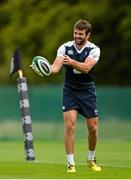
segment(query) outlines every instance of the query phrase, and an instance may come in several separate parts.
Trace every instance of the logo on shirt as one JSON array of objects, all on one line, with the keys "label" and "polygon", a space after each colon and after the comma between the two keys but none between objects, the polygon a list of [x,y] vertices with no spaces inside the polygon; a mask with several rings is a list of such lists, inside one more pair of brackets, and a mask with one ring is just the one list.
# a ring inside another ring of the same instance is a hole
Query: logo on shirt
[{"label": "logo on shirt", "polygon": [[87,56],[88,52],[87,54],[87,50],[85,53],[85,56]]},{"label": "logo on shirt", "polygon": [[99,57],[97,56],[99,55],[95,55],[94,53],[93,57],[94,59]]},{"label": "logo on shirt", "polygon": [[98,110],[96,108],[94,112],[96,116],[97,114],[98,116]]},{"label": "logo on shirt", "polygon": [[69,55],[73,55],[73,50],[68,50],[67,54]]},{"label": "logo on shirt", "polygon": [[65,110],[65,106],[62,106],[62,109]]},{"label": "logo on shirt", "polygon": [[76,69],[73,69],[73,72],[76,74],[81,74],[81,72]]}]

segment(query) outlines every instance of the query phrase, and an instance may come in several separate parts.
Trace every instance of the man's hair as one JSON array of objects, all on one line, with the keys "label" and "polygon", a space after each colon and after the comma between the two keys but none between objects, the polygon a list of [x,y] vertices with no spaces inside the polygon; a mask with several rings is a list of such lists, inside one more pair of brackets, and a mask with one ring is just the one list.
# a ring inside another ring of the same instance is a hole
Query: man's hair
[{"label": "man's hair", "polygon": [[91,32],[91,24],[87,21],[85,20],[81,20],[81,19],[77,21],[74,26],[74,29],[85,30],[86,30],[86,35]]}]

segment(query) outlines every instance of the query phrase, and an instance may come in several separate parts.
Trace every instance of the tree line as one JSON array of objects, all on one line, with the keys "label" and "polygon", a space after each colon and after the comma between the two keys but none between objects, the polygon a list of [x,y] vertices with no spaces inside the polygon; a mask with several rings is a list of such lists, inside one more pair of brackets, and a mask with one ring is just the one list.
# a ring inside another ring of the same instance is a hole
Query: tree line
[{"label": "tree line", "polygon": [[63,69],[59,74],[44,78],[36,75],[29,67],[34,56],[39,55],[46,57],[51,63],[55,60],[57,48],[63,43],[72,39],[73,29],[74,23],[79,19],[87,19],[92,25],[92,31],[90,40],[100,47],[101,51],[101,56],[99,62],[96,67],[96,83],[102,85],[120,85],[122,86],[131,85],[130,76],[131,78],[130,57],[130,52],[131,48],[130,44],[131,40],[131,2],[127,0],[122,1],[122,0],[75,0],[28,0],[1,0],[0,3],[0,84],[8,84],[12,83],[9,78],[10,64],[10,60],[13,53],[16,48],[20,48],[22,60],[22,67],[25,75],[28,79],[29,83],[36,84],[61,83],[63,78]]}]

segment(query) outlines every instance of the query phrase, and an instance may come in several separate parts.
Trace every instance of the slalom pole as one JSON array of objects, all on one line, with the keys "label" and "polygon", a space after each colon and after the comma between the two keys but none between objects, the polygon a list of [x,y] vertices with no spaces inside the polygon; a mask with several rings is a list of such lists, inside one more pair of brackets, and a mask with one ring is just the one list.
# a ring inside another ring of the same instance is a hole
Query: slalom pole
[{"label": "slalom pole", "polygon": [[14,55],[11,60],[11,68],[10,73],[11,77],[15,72],[18,72],[17,84],[19,96],[19,101],[21,114],[22,126],[24,138],[25,155],[25,159],[29,161],[35,160],[34,146],[33,143],[32,125],[32,122],[30,112],[30,105],[28,95],[28,88],[27,81],[26,77],[23,77],[23,72],[21,67],[20,60],[19,50],[17,48],[14,53]]}]

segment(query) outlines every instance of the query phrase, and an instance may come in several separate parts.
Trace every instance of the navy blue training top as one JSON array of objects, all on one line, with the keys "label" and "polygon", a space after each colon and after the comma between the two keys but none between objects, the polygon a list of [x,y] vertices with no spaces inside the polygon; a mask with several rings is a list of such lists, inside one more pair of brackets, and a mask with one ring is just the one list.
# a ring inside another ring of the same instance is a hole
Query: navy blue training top
[{"label": "navy blue training top", "polygon": [[[79,62],[84,62],[87,57],[90,57],[96,60],[96,63],[99,59],[100,53],[100,49],[94,44],[88,41],[87,41],[86,45],[79,50],[76,48],[75,43],[74,41],[69,41],[69,42],[62,44],[59,48],[57,52],[57,56],[67,55],[71,58]],[[65,67],[65,75],[64,86],[66,87],[70,87],[76,89],[84,89],[88,87],[91,82],[93,82],[94,77],[93,70],[94,72],[94,67],[87,73],[83,73],[75,69],[68,65],[64,65]]]}]

